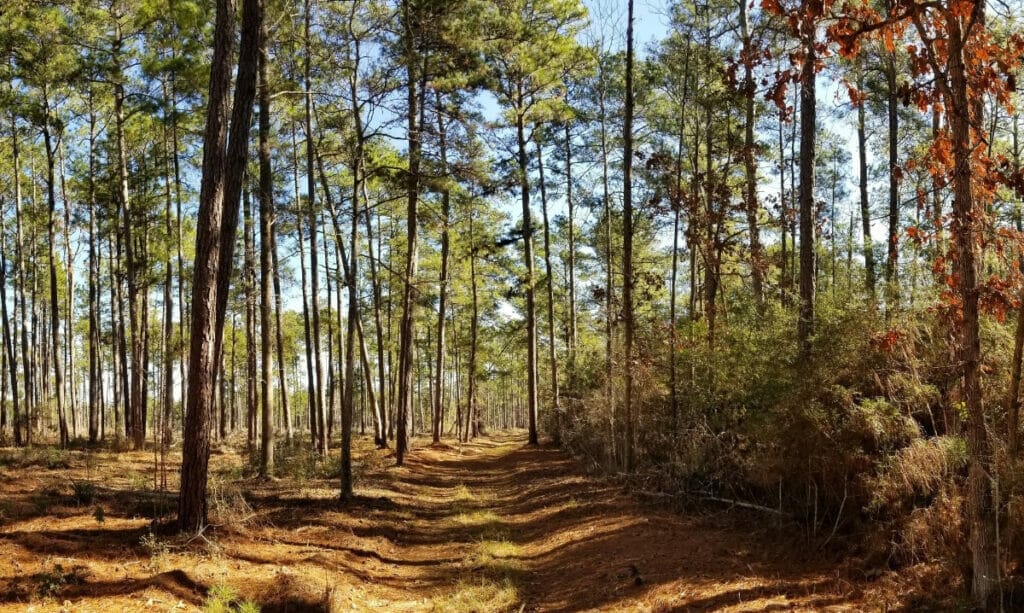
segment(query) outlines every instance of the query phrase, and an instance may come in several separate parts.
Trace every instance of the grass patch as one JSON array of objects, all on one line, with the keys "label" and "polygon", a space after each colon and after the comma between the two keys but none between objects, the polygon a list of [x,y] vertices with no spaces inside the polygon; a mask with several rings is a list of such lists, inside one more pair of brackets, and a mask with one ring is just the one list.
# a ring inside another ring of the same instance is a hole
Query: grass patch
[{"label": "grass patch", "polygon": [[71,467],[70,455],[67,451],[49,447],[30,447],[0,452],[0,466],[15,469],[20,469],[34,467],[45,468],[53,470],[60,469],[67,469]]},{"label": "grass patch", "polygon": [[478,491],[474,492],[463,484],[460,484],[453,489],[451,508],[454,515],[472,515],[478,512],[485,512],[482,507],[487,507],[491,497]]},{"label": "grass patch", "polygon": [[457,513],[452,519],[457,523],[464,526],[475,526],[487,529],[500,525],[501,521],[499,517],[492,511],[485,509],[477,509],[475,510],[468,510]]},{"label": "grass patch", "polygon": [[489,511],[477,511],[475,515],[487,526],[480,531],[481,535],[472,553],[465,558],[463,563],[464,575],[453,587],[450,592],[434,597],[431,610],[459,612],[501,611],[515,610],[520,600],[519,589],[526,571],[521,560],[517,558],[520,552],[519,546],[507,539],[507,531],[501,528],[499,518]]},{"label": "grass patch", "polygon": [[204,613],[259,613],[260,607],[254,602],[247,600],[242,600],[237,591],[232,586],[221,584],[210,587],[202,609]]},{"label": "grass patch", "polygon": [[517,545],[506,540],[484,540],[479,542],[478,547],[478,556],[485,559],[493,559],[510,558],[516,556],[519,550]]},{"label": "grass patch", "polygon": [[520,599],[518,589],[512,580],[508,579],[496,581],[485,578],[478,578],[473,580],[460,581],[455,585],[450,593],[436,597],[432,600],[432,610],[456,613],[474,613],[482,611],[512,611]]},{"label": "grass patch", "polygon": [[519,585],[525,572],[523,564],[517,557],[520,552],[519,546],[508,540],[503,533],[485,537],[477,543],[476,550],[469,560],[469,566],[474,571],[493,581],[510,582],[514,585]]},{"label": "grass patch", "polygon": [[476,498],[469,488],[463,484],[460,484],[454,488],[453,495],[453,506],[460,508],[465,508],[471,503],[475,502]]}]

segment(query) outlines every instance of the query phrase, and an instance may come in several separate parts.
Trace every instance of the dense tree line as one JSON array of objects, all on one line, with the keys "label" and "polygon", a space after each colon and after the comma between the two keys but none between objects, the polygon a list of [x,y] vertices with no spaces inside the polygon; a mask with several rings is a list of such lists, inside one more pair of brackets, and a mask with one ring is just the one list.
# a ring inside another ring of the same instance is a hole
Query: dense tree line
[{"label": "dense tree line", "polygon": [[[1022,219],[1016,77],[1023,44],[1012,8],[970,0],[833,3],[798,0],[667,2],[668,34],[647,50],[636,43],[634,4],[586,7],[578,0],[375,0],[287,3],[266,0],[12,1],[0,15],[0,144],[0,300],[4,349],[0,354],[0,436],[17,444],[126,441],[134,448],[184,446],[178,526],[196,531],[207,523],[206,480],[211,442],[241,431],[261,477],[275,474],[275,445],[308,446],[325,458],[340,444],[340,498],[353,497],[352,436],[368,434],[402,463],[416,434],[468,440],[489,428],[524,427],[535,445],[543,433],[610,470],[657,474],[662,487],[746,499],[804,518],[811,528],[901,530],[907,517],[949,498],[963,507],[972,592],[979,605],[989,602],[1015,551],[996,553],[996,527],[1015,520],[1016,484],[1024,320],[1020,271]],[[924,490],[882,500],[877,492],[926,448],[946,453]]]}]

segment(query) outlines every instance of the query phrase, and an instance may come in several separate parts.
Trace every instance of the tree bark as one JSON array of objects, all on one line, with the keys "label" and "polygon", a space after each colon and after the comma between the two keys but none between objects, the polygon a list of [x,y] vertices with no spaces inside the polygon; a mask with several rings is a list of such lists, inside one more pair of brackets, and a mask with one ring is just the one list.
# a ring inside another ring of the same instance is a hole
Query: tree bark
[{"label": "tree bark", "polygon": [[138,259],[135,253],[135,246],[132,232],[133,226],[132,202],[129,194],[125,126],[125,98],[124,77],[120,61],[123,39],[119,20],[115,19],[115,38],[111,49],[116,72],[113,85],[118,183],[118,202],[120,206],[121,228],[120,233],[125,255],[125,269],[127,282],[129,330],[131,337],[131,363],[129,387],[126,393],[127,404],[125,417],[134,449],[142,449],[145,437],[143,414],[143,393],[145,372],[143,366],[145,348],[142,315],[141,295],[142,291]]},{"label": "tree bark", "polygon": [[305,51],[304,65],[305,95],[306,166],[307,180],[307,214],[310,248],[310,316],[312,325],[311,336],[314,369],[312,376],[314,383],[314,401],[317,424],[317,448],[321,455],[327,456],[329,443],[327,436],[326,419],[324,403],[324,376],[320,346],[319,279],[319,259],[317,243],[317,216],[315,192],[314,151],[312,120],[311,43],[311,23],[312,11],[311,0],[305,0],[305,29],[304,33]]},{"label": "tree bark", "polygon": [[261,340],[260,347],[261,369],[260,373],[261,395],[261,434],[260,477],[270,478],[274,471],[274,400],[271,387],[272,371],[272,347],[275,340],[272,336],[271,305],[274,299],[272,261],[271,252],[274,245],[272,230],[275,223],[273,184],[273,171],[271,163],[270,132],[269,38],[266,17],[266,0],[261,0],[260,5],[260,38],[258,59],[259,105],[259,197],[260,273],[260,324]]},{"label": "tree bark", "polygon": [[220,359],[227,299],[238,219],[239,198],[247,152],[258,59],[260,15],[258,0],[243,0],[241,42],[229,140],[227,136],[228,92],[231,81],[231,57],[235,8],[232,0],[217,0],[217,6],[207,116],[204,133],[203,164],[196,238],[196,263],[192,291],[192,313],[186,421],[178,509],[178,526],[181,531],[198,532],[208,523],[206,491],[209,455],[209,433],[218,363]]},{"label": "tree bark", "polygon": [[547,300],[547,318],[549,342],[548,347],[550,370],[551,392],[551,408],[553,420],[553,440],[556,445],[560,445],[561,413],[559,393],[558,367],[556,345],[557,335],[555,329],[554,306],[554,275],[551,260],[551,249],[550,226],[548,211],[548,202],[544,170],[543,143],[537,131],[537,153],[540,190],[542,209],[545,269],[547,280],[546,286]]},{"label": "tree bark", "polygon": [[[70,441],[64,403],[64,391],[63,370],[60,357],[60,316],[58,294],[56,251],[56,190],[55,167],[56,145],[53,141],[52,127],[47,89],[45,85],[42,92],[44,108],[44,117],[43,134],[46,156],[46,178],[48,213],[49,269],[50,315],[50,336],[56,405],[59,429],[59,440],[61,448],[66,448]],[[58,133],[57,138],[62,138]]]},{"label": "tree bark", "polygon": [[568,349],[569,355],[569,387],[574,389],[575,365],[576,353],[578,340],[576,302],[576,254],[574,209],[572,161],[572,146],[570,125],[568,121],[564,125],[565,138],[566,205],[567,209],[568,243],[568,263],[569,325]]},{"label": "tree bark", "polygon": [[752,288],[757,312],[762,315],[765,309],[762,256],[758,219],[759,205],[757,197],[757,172],[754,153],[756,146],[754,135],[755,112],[754,101],[756,93],[753,74],[754,56],[755,52],[749,26],[747,0],[739,0],[742,43],[743,47],[742,54],[743,65],[744,135],[743,161],[744,165],[744,202],[748,227],[751,267]]},{"label": "tree bark", "polygon": [[[1020,392],[1022,373],[1022,359],[1024,359],[1024,288],[1019,295],[1021,303],[1017,310],[1017,314],[1013,355],[1011,363],[1011,377],[1008,395],[1006,403],[1007,413],[1007,431],[1008,453],[1011,458],[1017,458],[1019,449],[1019,430]],[[1014,168],[1020,168],[1021,162],[1021,145],[1019,137],[1019,114],[1015,112],[1013,117],[1012,136],[1012,156]],[[1024,217],[1022,217],[1021,202],[1015,202],[1014,215],[1015,227],[1018,233],[1024,232]],[[1018,265],[1024,264],[1024,257],[1018,257]]]},{"label": "tree bark", "polygon": [[270,224],[270,233],[273,279],[275,321],[274,323],[279,386],[280,392],[283,418],[285,429],[286,442],[290,445],[293,438],[293,424],[288,395],[288,385],[285,373],[284,346],[282,322],[282,297],[277,246],[277,227],[276,216],[274,222]]},{"label": "tree bark", "polygon": [[[445,328],[448,293],[450,244],[449,237],[449,228],[451,212],[451,197],[449,189],[443,188],[441,196],[441,268],[439,275],[439,302],[437,320],[436,367],[433,395],[432,441],[439,444],[442,430],[443,413],[445,360]],[[441,96],[440,92],[436,94],[438,133],[442,176],[447,177],[448,173],[447,150],[447,135]]]},{"label": "tree bark", "polygon": [[468,403],[466,413],[466,422],[463,434],[465,442],[469,440],[471,436],[475,436],[478,430],[477,387],[477,364],[478,342],[479,312],[478,285],[476,263],[477,257],[474,227],[475,205],[471,205],[469,217],[469,249],[472,307],[470,329],[470,351],[468,369]]},{"label": "tree bark", "polygon": [[528,438],[529,444],[535,446],[539,444],[537,425],[538,394],[537,367],[537,345],[534,260],[532,238],[533,233],[532,218],[530,208],[530,192],[525,121],[523,110],[526,100],[520,87],[517,100],[516,131],[518,150],[518,175],[520,186],[522,209],[522,237],[524,245],[524,256],[525,274],[522,285],[526,298],[527,370],[527,392]]},{"label": "tree bark", "polygon": [[[307,396],[307,418],[313,447],[317,448],[319,439],[318,430],[315,377],[313,367],[313,346],[311,336],[310,318],[307,288],[307,273],[305,251],[301,219],[296,221],[297,244],[299,253],[299,263],[301,287],[306,372]],[[292,134],[294,201],[297,212],[301,209],[299,188],[298,167],[298,152],[296,134],[293,127]]]},{"label": "tree bark", "polygon": [[413,401],[413,362],[416,296],[415,288],[418,254],[417,230],[421,153],[421,134],[417,109],[421,93],[418,89],[420,76],[417,71],[418,57],[416,46],[415,33],[418,29],[418,16],[412,0],[403,0],[401,7],[404,42],[404,61],[407,74],[406,91],[407,105],[408,167],[405,179],[407,196],[406,259],[403,280],[402,314],[400,328],[396,447],[396,463],[402,466],[408,447],[409,418]]},{"label": "tree bark", "polygon": [[[860,216],[861,216],[863,253],[865,264],[865,285],[868,296],[869,302],[873,307],[876,301],[876,284],[873,241],[871,235],[871,213],[868,192],[867,161],[866,150],[866,133],[865,102],[860,100],[857,110],[857,128]],[[864,87],[864,69],[862,65],[857,65],[857,88],[862,91]]]},{"label": "tree bark", "polygon": [[888,158],[889,181],[888,190],[889,201],[888,216],[887,256],[885,273],[886,279],[886,316],[898,309],[899,304],[898,267],[899,213],[898,144],[899,118],[898,113],[897,68],[894,55],[890,53],[885,66],[885,75],[887,84]]},{"label": "tree bark", "polygon": [[375,420],[375,443],[378,448],[387,448],[388,413],[386,399],[388,391],[388,382],[386,370],[384,331],[382,316],[382,289],[373,248],[374,238],[369,210],[364,210],[364,217],[367,236],[367,245],[370,274],[370,279],[373,295],[373,304],[377,358],[378,394],[379,399],[378,408],[378,416]]},{"label": "tree bark", "polygon": [[[0,297],[4,310],[0,314],[3,318],[5,343],[8,359],[8,368],[11,379],[13,402],[13,428],[15,445],[19,446],[30,443],[31,429],[28,394],[27,390],[29,380],[27,363],[24,367],[26,384],[25,421],[25,437],[22,433],[22,419],[19,413],[19,400],[16,361],[14,350],[17,338],[17,329],[13,340],[9,329],[11,322],[6,311],[6,257],[4,256],[2,275],[0,287],[5,292]],[[16,264],[18,274],[15,280],[16,284],[14,292],[15,309],[19,309],[19,287],[23,287],[23,278],[21,274],[21,244],[20,203],[22,196],[21,187],[19,138],[17,124],[14,114],[12,112],[11,121],[13,174],[15,209],[17,223]],[[26,360],[27,351],[22,351],[23,364]],[[0,239],[0,245],[4,244],[6,240]],[[90,112],[90,121],[94,115]],[[90,182],[93,175],[90,171]]]},{"label": "tree bark", "polygon": [[814,17],[804,17],[806,31],[802,34],[803,58],[800,85],[800,163],[799,210],[800,240],[799,249],[800,265],[798,337],[801,354],[807,357],[810,352],[815,323],[815,209],[814,186],[816,126],[816,62]]},{"label": "tree bark", "polygon": [[245,414],[246,418],[247,450],[252,458],[255,450],[256,436],[256,419],[259,402],[259,383],[257,371],[256,314],[254,243],[251,194],[247,182],[243,190],[243,259],[242,284],[245,306],[246,375]]}]

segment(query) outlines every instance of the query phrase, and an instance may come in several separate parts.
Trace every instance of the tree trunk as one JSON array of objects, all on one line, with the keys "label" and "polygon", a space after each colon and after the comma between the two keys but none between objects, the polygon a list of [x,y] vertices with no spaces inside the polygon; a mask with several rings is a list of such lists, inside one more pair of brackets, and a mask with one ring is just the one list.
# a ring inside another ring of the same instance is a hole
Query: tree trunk
[{"label": "tree trunk", "polygon": [[599,68],[599,94],[598,94],[602,175],[602,205],[604,218],[605,276],[604,298],[605,320],[605,383],[607,387],[607,396],[609,415],[609,440],[611,444],[611,457],[613,461],[617,457],[616,446],[616,410],[613,374],[614,357],[613,352],[614,343],[613,278],[612,260],[611,199],[609,180],[609,152],[607,123],[608,119],[605,98],[606,76],[603,68]]},{"label": "tree trunk", "polygon": [[[58,294],[56,251],[56,201],[55,162],[56,148],[51,131],[50,109],[47,90],[45,85],[43,89],[44,117],[43,133],[46,156],[46,179],[48,210],[49,271],[50,313],[50,336],[55,395],[61,448],[66,448],[70,441],[64,403],[64,392],[63,369],[60,357],[60,316]],[[58,133],[57,138],[62,138]]]},{"label": "tree trunk", "polygon": [[293,437],[293,422],[291,414],[288,393],[288,387],[285,374],[284,347],[282,321],[282,301],[277,244],[277,227],[276,218],[269,228],[270,233],[273,279],[275,320],[274,324],[276,345],[278,376],[283,418],[285,427],[286,442],[290,445]]},{"label": "tree trunk", "polygon": [[798,328],[798,338],[801,352],[805,357],[809,355],[811,347],[811,338],[814,334],[815,288],[815,209],[814,186],[816,123],[816,59],[814,27],[810,27],[809,33],[804,33],[802,42],[804,57],[801,70],[800,93],[800,166],[799,207],[800,241],[799,249],[800,263],[800,298]]},{"label": "tree trunk", "polygon": [[[163,294],[163,344],[164,348],[163,361],[163,387],[162,392],[163,416],[160,437],[161,458],[164,457],[171,442],[173,405],[174,376],[173,327],[172,319],[174,306],[172,297],[173,283],[173,262],[172,251],[168,248],[164,262],[165,270]],[[164,153],[165,227],[168,239],[173,236],[173,219],[172,215],[173,201],[170,167],[170,152],[166,150],[169,143],[166,125],[163,134]],[[164,93],[166,97],[166,84],[164,84]]]},{"label": "tree trunk", "polygon": [[623,132],[623,316],[625,327],[625,384],[624,417],[625,424],[624,467],[627,472],[632,472],[635,468],[635,438],[634,391],[633,354],[635,327],[633,297],[633,231],[632,171],[633,149],[634,79],[633,75],[634,51],[634,0],[628,0],[624,119]]},{"label": "tree trunk", "polygon": [[518,169],[523,217],[522,224],[522,236],[524,245],[525,275],[522,286],[526,296],[527,387],[528,437],[529,445],[538,445],[537,417],[538,401],[536,308],[535,301],[534,260],[532,240],[533,230],[530,206],[530,192],[525,121],[523,109],[526,103],[525,95],[519,90],[517,102],[516,131],[518,148]]},{"label": "tree trunk", "polygon": [[[21,446],[30,442],[31,427],[29,417],[27,388],[29,379],[26,367],[25,437],[22,433],[22,420],[19,410],[19,401],[17,371],[14,348],[17,338],[17,329],[13,339],[9,328],[11,323],[6,310],[7,305],[6,294],[6,254],[0,254],[3,259],[0,282],[0,302],[2,302],[3,331],[11,383],[13,402],[13,429],[15,446]],[[16,265],[20,274],[21,266],[20,202],[22,197],[21,189],[19,139],[16,119],[12,113],[11,124],[14,194],[17,223]],[[15,296],[15,310],[19,309],[18,289],[24,281],[16,277]],[[0,236],[0,248],[7,242]],[[23,363],[26,359],[27,351],[22,352]],[[90,185],[93,176],[90,171]],[[90,121],[94,116],[90,112]],[[1,228],[0,233],[6,234]]]},{"label": "tree trunk", "polygon": [[[1013,356],[1011,363],[1011,377],[1008,395],[1006,403],[1007,411],[1007,430],[1008,452],[1011,458],[1015,459],[1018,455],[1019,445],[1019,428],[1020,392],[1022,373],[1022,359],[1024,359],[1024,288],[1019,295],[1021,303],[1017,311],[1017,315]],[[1012,156],[1014,168],[1020,168],[1021,162],[1021,150],[1019,136],[1019,114],[1015,112],[1013,117],[1012,136]],[[1018,233],[1024,232],[1024,217],[1022,217],[1021,204],[1018,200],[1015,204],[1014,215],[1015,228]],[[1024,264],[1024,258],[1018,257],[1018,265]]]},{"label": "tree trunk", "polygon": [[[779,286],[780,302],[784,307],[790,305],[790,294],[787,241],[789,202],[786,189],[786,167],[785,148],[784,115],[780,110],[778,126],[778,151],[779,155],[780,201],[780,272]],[[795,243],[795,237],[790,237],[790,244]]]},{"label": "tree trunk", "polygon": [[420,77],[417,73],[418,57],[414,35],[418,26],[418,16],[412,0],[403,0],[401,7],[404,41],[404,61],[407,74],[406,90],[407,100],[408,167],[406,175],[407,208],[406,231],[406,259],[403,280],[402,314],[400,328],[396,447],[396,463],[402,466],[408,447],[408,423],[413,401],[413,360],[416,300],[414,283],[416,279],[418,254],[417,232],[421,150],[421,134],[417,109],[421,94],[418,90],[418,81]]},{"label": "tree trunk", "polygon": [[[449,189],[443,188],[441,196],[441,267],[439,277],[439,301],[437,321],[436,366],[433,399],[432,441],[439,444],[442,429],[443,413],[445,361],[445,328],[448,292],[450,247],[449,240],[449,229],[451,210],[451,198]],[[440,152],[441,174],[446,177],[448,173],[447,160],[447,138],[441,95],[438,91],[436,95],[439,146]]]},{"label": "tree trunk", "polygon": [[[11,336],[10,323],[7,306],[7,282],[6,231],[3,212],[0,212],[0,315],[3,319],[2,326],[3,339],[5,351],[6,368],[10,378],[10,384],[12,392],[12,409],[14,442],[16,446],[22,446],[21,417],[19,407],[17,364]],[[96,441],[90,428],[90,444]],[[20,187],[16,187],[15,191],[20,193]],[[19,179],[15,177],[15,182],[20,183]]]},{"label": "tree trunk", "polygon": [[558,364],[557,360],[556,343],[557,335],[555,330],[554,307],[554,277],[551,259],[550,225],[548,211],[548,201],[544,171],[543,146],[538,130],[537,143],[537,153],[539,174],[538,178],[542,205],[544,249],[545,270],[547,278],[546,288],[547,296],[547,318],[549,339],[548,348],[550,369],[551,391],[551,408],[553,420],[553,437],[555,445],[560,445],[561,413],[559,397]]},{"label": "tree trunk", "polygon": [[[984,609],[989,606],[998,578],[995,544],[994,505],[991,481],[991,447],[986,427],[981,384],[981,362],[978,269],[980,258],[977,236],[979,229],[977,225],[973,187],[972,156],[975,144],[971,136],[972,125],[981,124],[983,110],[981,97],[969,98],[968,74],[964,56],[968,32],[963,32],[960,18],[949,18],[947,22],[949,26],[948,76],[947,91],[949,101],[947,116],[951,133],[954,167],[952,176],[953,198],[952,232],[956,251],[956,290],[962,302],[962,317],[960,321],[960,362],[963,368],[963,394],[967,416],[968,479],[967,494],[968,519],[970,528],[969,543],[972,554],[972,594],[976,605]],[[978,17],[977,27],[984,27],[984,3],[977,3],[974,8]]]},{"label": "tree trunk", "polygon": [[470,351],[468,369],[468,404],[466,412],[466,422],[464,430],[464,440],[467,441],[477,433],[478,420],[477,397],[477,362],[479,318],[478,293],[478,286],[476,266],[476,247],[474,229],[474,217],[475,209],[471,208],[469,216],[469,243],[472,308],[470,328]]},{"label": "tree trunk", "polygon": [[566,205],[567,209],[568,243],[568,259],[567,266],[568,270],[569,320],[568,350],[569,356],[569,386],[574,392],[575,364],[578,334],[577,329],[576,296],[576,257],[574,208],[572,162],[572,147],[570,125],[568,121],[564,125],[565,136]]},{"label": "tree trunk", "polygon": [[745,210],[748,226],[752,286],[757,313],[764,314],[765,305],[763,283],[762,251],[758,224],[757,173],[754,153],[756,146],[754,135],[755,111],[754,101],[756,93],[753,72],[755,50],[754,50],[749,26],[747,0],[740,0],[740,20],[743,49],[742,56],[744,68],[743,81],[744,121],[744,144],[743,155],[745,187],[744,192]]},{"label": "tree trunk", "polygon": [[72,218],[71,205],[67,192],[66,183],[63,145],[59,144],[57,148],[60,167],[60,180],[64,222],[64,231],[63,235],[65,263],[65,290],[64,307],[67,315],[64,322],[65,336],[67,340],[63,345],[63,362],[62,367],[68,375],[67,389],[68,397],[67,404],[70,410],[70,425],[71,435],[77,438],[78,415],[77,410],[77,396],[75,380],[74,339],[74,262],[71,247]]},{"label": "tree trunk", "polygon": [[314,383],[314,404],[317,423],[317,448],[322,456],[327,456],[329,444],[327,434],[324,400],[324,377],[320,346],[319,277],[319,270],[317,238],[317,217],[315,191],[314,158],[314,149],[312,121],[311,42],[311,0],[305,0],[305,30],[304,34],[305,50],[304,66],[305,92],[305,113],[304,117],[306,136],[307,207],[306,211],[309,229],[310,253],[310,314],[312,326],[311,337],[314,368],[312,375]]},{"label": "tree trunk", "polygon": [[257,367],[256,322],[255,268],[254,257],[254,237],[251,194],[247,182],[243,190],[243,280],[242,287],[244,296],[245,308],[246,374],[245,379],[246,387],[245,404],[247,452],[253,457],[256,439],[256,419],[259,395]]},{"label": "tree trunk", "polygon": [[120,233],[124,249],[128,299],[128,314],[131,339],[131,363],[129,389],[126,393],[128,402],[125,418],[130,425],[129,433],[134,449],[142,449],[145,437],[143,418],[143,380],[145,376],[143,366],[144,352],[141,295],[142,291],[138,259],[136,257],[132,231],[133,225],[131,199],[129,194],[125,126],[125,92],[120,62],[122,38],[119,22],[117,23],[112,53],[117,71],[114,84],[114,106],[118,184],[118,200],[122,225]]},{"label": "tree trunk", "polygon": [[899,307],[898,264],[899,216],[898,145],[898,112],[897,67],[893,54],[889,54],[885,67],[887,87],[888,145],[889,194],[887,257],[885,273],[886,279],[886,314],[889,315]]},{"label": "tree trunk", "polygon": [[[296,227],[301,285],[304,341],[306,367],[307,403],[308,423],[313,447],[317,448],[319,439],[318,430],[315,375],[313,369],[313,345],[311,335],[310,318],[307,288],[307,273],[305,251],[301,219],[297,220]],[[297,212],[301,209],[301,201],[299,191],[298,166],[298,152],[294,127],[292,132],[293,160],[294,201]]]},{"label": "tree trunk", "polygon": [[275,340],[272,336],[271,305],[274,299],[272,261],[271,252],[273,248],[272,228],[276,224],[273,197],[273,170],[271,164],[270,131],[269,38],[265,13],[266,9],[266,0],[261,3],[259,54],[258,58],[259,106],[259,191],[260,279],[260,326],[261,340],[260,347],[261,369],[260,374],[261,394],[261,434],[260,477],[270,478],[274,471],[274,401],[271,387],[272,371],[272,346]]},{"label": "tree trunk", "polygon": [[[111,227],[109,239],[111,254],[109,261],[111,284],[111,302],[115,307],[116,323],[115,330],[117,355],[115,359],[115,423],[116,439],[119,441],[129,433],[130,421],[130,388],[128,368],[128,357],[124,309],[123,285],[121,279],[121,247],[120,234]],[[121,429],[122,421],[123,417],[124,430]]]},{"label": "tree trunk", "polygon": [[[101,347],[99,312],[99,268],[100,262],[97,246],[100,239],[97,233],[96,216],[96,184],[95,180],[96,166],[96,115],[93,100],[93,93],[90,86],[89,93],[89,160],[87,196],[89,215],[89,237],[88,286],[89,326],[88,332],[89,344],[89,443],[95,445],[101,433],[100,422],[102,410],[102,396],[103,384],[100,373]],[[16,398],[18,388],[14,386]]]},{"label": "tree trunk", "polygon": [[186,420],[178,511],[178,526],[181,531],[198,532],[207,524],[206,490],[209,455],[209,432],[216,384],[217,366],[221,356],[224,323],[238,217],[239,199],[247,150],[257,68],[261,11],[258,0],[243,0],[241,44],[230,129],[230,140],[227,144],[228,91],[231,81],[231,60],[235,9],[232,0],[218,0],[203,152],[203,164],[196,238],[196,262],[192,291],[192,313]]},{"label": "tree trunk", "polygon": [[[865,101],[858,103],[857,114],[858,168],[859,178],[860,210],[862,229],[863,252],[865,263],[865,282],[869,303],[873,306],[876,301],[876,284],[873,243],[871,235],[871,213],[868,192],[868,179],[867,174]],[[862,65],[857,66],[857,88],[862,91],[864,87],[864,69]]]},{"label": "tree trunk", "polygon": [[382,316],[382,289],[373,248],[374,238],[369,210],[364,210],[364,217],[367,234],[367,244],[370,273],[370,279],[373,295],[373,305],[377,356],[378,394],[379,398],[378,409],[378,415],[375,421],[375,443],[378,448],[387,448],[387,435],[388,413],[386,399],[388,388],[386,369],[384,331]]}]

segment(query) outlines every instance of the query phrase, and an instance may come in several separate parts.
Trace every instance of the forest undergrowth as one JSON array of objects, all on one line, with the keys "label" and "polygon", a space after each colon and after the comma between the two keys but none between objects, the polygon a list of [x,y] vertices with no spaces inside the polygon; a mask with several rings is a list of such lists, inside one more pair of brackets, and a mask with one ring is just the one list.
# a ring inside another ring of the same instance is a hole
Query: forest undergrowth
[{"label": "forest undergrowth", "polygon": [[[595,386],[566,409],[561,436],[566,446],[596,469],[618,475],[635,490],[653,499],[741,508],[795,528],[815,551],[840,552],[870,576],[927,567],[947,585],[963,586],[970,576],[965,500],[968,463],[964,411],[954,339],[942,308],[920,308],[886,316],[885,312],[844,306],[842,297],[823,303],[811,354],[829,359],[802,360],[795,335],[794,313],[774,308],[761,319],[741,307],[730,310],[734,321],[720,329],[712,347],[703,321],[686,322],[677,349],[680,393],[673,411],[669,388],[657,377],[644,378],[639,399],[638,470],[631,475],[619,473],[622,430],[608,409],[608,387]],[[1019,569],[1024,558],[1020,530],[1024,516],[1024,466],[1008,452],[1004,426],[1013,341],[1010,330],[995,318],[983,319],[982,371],[993,451],[995,510],[1000,566],[1000,598],[1011,610],[1024,605]],[[662,341],[649,335],[639,355],[651,355]],[[654,372],[656,365],[639,360],[638,373]]]}]

